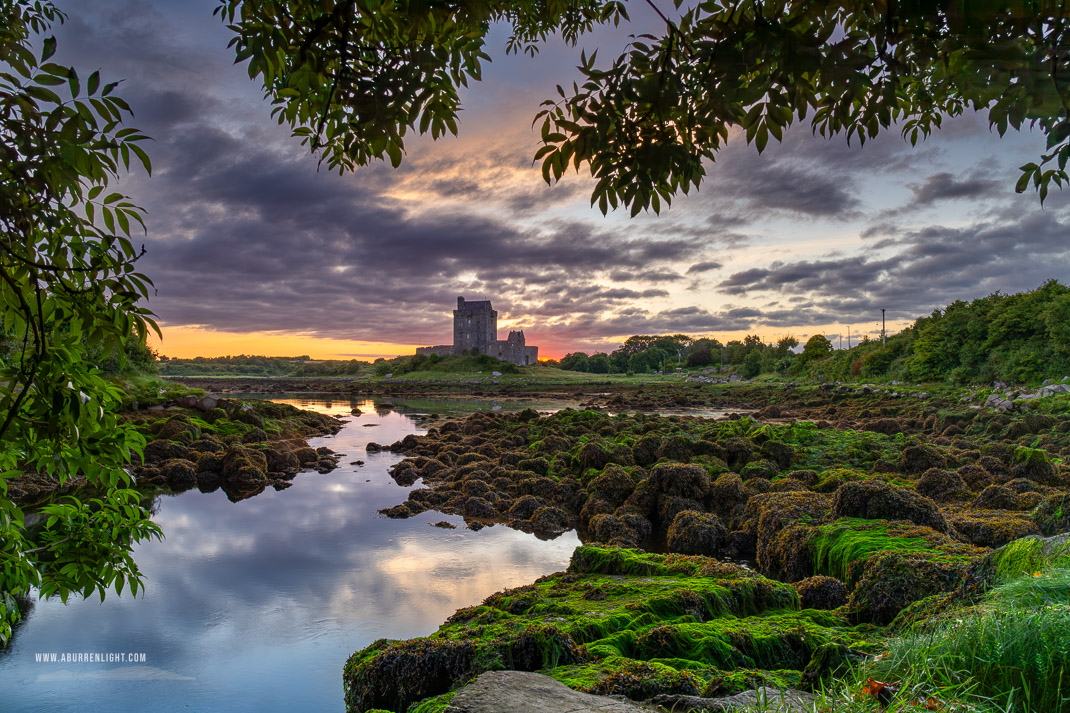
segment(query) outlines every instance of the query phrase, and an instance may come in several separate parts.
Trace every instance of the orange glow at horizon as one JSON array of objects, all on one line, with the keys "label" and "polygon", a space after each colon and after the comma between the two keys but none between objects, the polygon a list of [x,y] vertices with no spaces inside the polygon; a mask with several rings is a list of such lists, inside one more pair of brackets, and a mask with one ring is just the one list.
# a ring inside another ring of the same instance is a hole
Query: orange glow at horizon
[{"label": "orange glow at horizon", "polygon": [[198,327],[161,325],[164,337],[162,342],[154,335],[150,335],[149,343],[159,354],[174,358],[211,357],[234,355],[286,356],[307,355],[314,359],[357,359],[370,361],[380,356],[388,358],[396,356],[414,354],[417,345],[399,344],[383,342],[335,339],[299,333],[277,332],[250,332],[246,333],[219,331]]},{"label": "orange glow at horizon", "polygon": [[[192,326],[161,326],[165,336],[162,342],[151,334],[148,342],[159,354],[174,358],[211,357],[234,355],[287,356],[306,355],[315,360],[331,359],[372,361],[376,358],[413,355],[418,345],[372,341],[336,339],[309,334],[279,331],[241,332],[227,332]],[[781,337],[793,334],[803,344],[813,333],[840,335],[846,328],[842,325],[811,326],[778,330],[757,330],[706,334],[694,333],[694,337],[713,337],[724,343],[734,340],[741,340],[748,334],[758,334],[765,343],[774,343]],[[553,341],[544,341],[533,335],[528,342],[539,347],[538,361],[559,360],[569,353],[580,351],[590,354],[602,352],[610,353],[623,344],[627,336],[601,340],[596,346],[571,345],[565,346]],[[888,334],[892,335],[911,324],[903,319],[888,323]],[[855,344],[864,332],[874,339],[874,329],[863,330],[857,327],[851,329]]]}]

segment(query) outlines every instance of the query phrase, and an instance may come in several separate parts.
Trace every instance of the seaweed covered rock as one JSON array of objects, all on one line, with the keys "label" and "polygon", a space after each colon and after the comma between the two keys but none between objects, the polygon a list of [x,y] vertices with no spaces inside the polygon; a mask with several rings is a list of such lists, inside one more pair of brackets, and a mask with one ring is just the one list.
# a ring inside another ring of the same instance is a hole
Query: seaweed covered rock
[{"label": "seaweed covered rock", "polygon": [[766,572],[784,572],[783,542],[777,539],[781,531],[801,523],[820,523],[828,520],[830,513],[830,496],[811,492],[789,492],[785,493],[767,493],[753,496],[747,503],[744,518],[744,530],[755,535],[758,568]]},{"label": "seaweed covered rock", "polygon": [[167,461],[160,466],[160,472],[170,489],[176,491],[183,491],[196,487],[197,481],[197,465],[188,460],[176,458]]},{"label": "seaweed covered rock", "polygon": [[1017,508],[1017,493],[1007,487],[1000,485],[988,485],[974,500],[972,504],[972,508],[990,510],[1013,510]]},{"label": "seaweed covered rock", "polygon": [[1048,498],[1042,502],[1033,513],[1033,517],[1042,534],[1050,536],[1070,531],[1070,494],[1059,494]]},{"label": "seaweed covered rock", "polygon": [[790,446],[782,442],[775,440],[770,440],[761,445],[760,452],[766,459],[773,462],[780,469],[786,469],[790,467],[795,455],[794,449]]},{"label": "seaweed covered rock", "polygon": [[669,551],[684,554],[714,556],[719,554],[723,546],[727,531],[720,518],[713,514],[690,510],[686,510],[677,514],[668,530],[667,543]]},{"label": "seaweed covered rock", "polygon": [[948,522],[955,531],[973,545],[994,548],[1002,546],[1014,540],[1034,534],[1041,534],[1041,530],[1030,516],[1024,513],[1010,513],[1003,511],[994,511],[971,509],[965,509],[948,514]]},{"label": "seaweed covered rock", "polygon": [[847,611],[848,617],[853,621],[885,625],[890,624],[903,609],[915,602],[933,595],[952,591],[962,583],[967,573],[968,564],[923,552],[899,551],[886,551],[870,559],[850,596]]},{"label": "seaweed covered rock", "polygon": [[966,484],[958,474],[939,468],[930,468],[923,473],[916,483],[916,489],[919,494],[938,502],[947,502],[961,498],[967,495],[968,491]]},{"label": "seaweed covered rock", "polygon": [[262,481],[266,478],[267,466],[267,460],[264,454],[260,451],[237,445],[229,448],[222,461],[221,474],[226,482],[232,482],[236,484],[249,484]]},{"label": "seaweed covered rock", "polygon": [[620,506],[635,489],[635,482],[630,474],[623,468],[618,465],[610,465],[591,481],[587,489],[590,494],[606,502],[614,509]]},{"label": "seaweed covered rock", "polygon": [[731,514],[735,507],[745,503],[747,499],[742,478],[736,473],[725,473],[718,477],[710,486],[708,498],[712,508],[723,514]]},{"label": "seaweed covered rock", "polygon": [[148,464],[157,463],[172,459],[184,459],[188,458],[190,449],[183,444],[160,438],[157,438],[146,445],[143,452],[144,458],[144,462]]},{"label": "seaweed covered rock", "polygon": [[1023,447],[1017,447],[1014,453],[1015,464],[1012,471],[1012,477],[1028,479],[1041,484],[1057,484],[1059,480],[1056,470],[1046,450]]},{"label": "seaweed covered rock", "polygon": [[602,543],[615,546],[638,547],[641,541],[640,534],[636,529],[617,516],[610,514],[600,514],[590,519],[588,526],[589,541]]},{"label": "seaweed covered rock", "polygon": [[380,639],[350,658],[346,663],[343,676],[347,712],[358,713],[375,709],[405,710],[410,703],[447,691],[459,680],[463,680],[471,674],[477,649],[473,641],[460,641],[421,639],[400,642]]},{"label": "seaweed covered rock", "polygon": [[946,458],[934,447],[922,444],[905,447],[899,457],[898,464],[901,472],[909,474],[920,474],[932,468],[946,468]]},{"label": "seaweed covered rock", "polygon": [[795,582],[810,577],[813,573],[813,556],[811,552],[811,541],[816,537],[818,530],[815,526],[801,522],[787,526],[776,533],[771,540],[763,539],[760,544],[759,569],[766,575],[785,582]]},{"label": "seaweed covered rock", "polygon": [[1070,532],[1050,537],[1030,536],[1013,541],[993,551],[978,563],[971,574],[985,585],[1008,581],[1026,574],[1034,574],[1052,567],[1070,567]]},{"label": "seaweed covered rock", "polygon": [[559,508],[552,506],[545,506],[534,512],[529,521],[531,527],[538,534],[555,536],[568,530],[571,526],[571,519],[568,514]]},{"label": "seaweed covered rock", "polygon": [[892,520],[909,520],[915,524],[927,526],[942,532],[947,530],[947,524],[939,509],[933,501],[917,493],[880,480],[845,483],[834,494],[832,505],[833,516],[837,518],[881,519]]},{"label": "seaweed covered rock", "polygon": [[831,610],[847,604],[847,589],[843,582],[833,577],[818,575],[798,581],[793,585],[799,594],[802,608]]},{"label": "seaweed covered rock", "polygon": [[650,480],[655,484],[659,491],[668,495],[696,499],[702,499],[708,494],[711,483],[710,475],[703,467],[695,465],[671,464],[662,464],[652,468]]},{"label": "seaweed covered rock", "polygon": [[643,697],[660,692],[699,693],[701,680],[664,663],[663,659],[683,656],[686,649],[703,665],[778,667],[795,665],[801,670],[818,646],[831,641],[846,643],[837,627],[843,621],[822,613],[785,614],[797,606],[798,596],[790,586],[768,580],[741,566],[697,556],[647,554],[625,549],[579,547],[567,572],[544,577],[531,585],[503,591],[489,597],[479,606],[460,610],[431,637],[401,642],[378,641],[349,658],[344,671],[347,711],[356,712],[380,708],[399,712],[424,699],[443,694],[482,672],[497,669],[543,671],[577,688]]}]

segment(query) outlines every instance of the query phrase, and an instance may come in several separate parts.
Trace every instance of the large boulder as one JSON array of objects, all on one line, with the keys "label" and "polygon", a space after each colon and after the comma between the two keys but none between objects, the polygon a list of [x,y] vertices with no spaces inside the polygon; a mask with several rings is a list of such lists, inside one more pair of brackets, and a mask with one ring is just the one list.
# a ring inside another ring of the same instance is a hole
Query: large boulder
[{"label": "large boulder", "polygon": [[831,610],[847,604],[847,589],[844,583],[837,578],[819,575],[806,578],[793,584],[800,597],[800,606],[804,609],[814,609]]},{"label": "large boulder", "polygon": [[260,451],[239,445],[235,445],[230,447],[223,458],[221,472],[224,484],[238,488],[245,487],[254,487],[266,481],[267,465],[267,460],[264,454]]},{"label": "large boulder", "polygon": [[717,556],[721,551],[727,532],[725,526],[717,515],[687,509],[677,514],[668,530],[667,537],[667,544],[670,552],[693,555]]},{"label": "large boulder", "polygon": [[965,497],[968,492],[967,485],[958,474],[939,468],[929,468],[919,479],[916,484],[917,493],[938,502],[947,502]]},{"label": "large boulder", "polygon": [[947,526],[944,516],[932,500],[912,491],[878,480],[848,482],[838,488],[833,497],[832,510],[834,518],[850,518],[896,520],[908,520],[916,524],[928,526],[940,532],[947,532]]},{"label": "large boulder", "polygon": [[177,458],[166,461],[160,468],[160,472],[166,481],[168,487],[174,491],[185,491],[197,486],[197,465],[188,460]]},{"label": "large boulder", "polygon": [[661,464],[652,469],[650,479],[656,484],[659,491],[669,495],[700,500],[708,494],[711,483],[711,478],[705,468],[697,465],[675,464]]}]

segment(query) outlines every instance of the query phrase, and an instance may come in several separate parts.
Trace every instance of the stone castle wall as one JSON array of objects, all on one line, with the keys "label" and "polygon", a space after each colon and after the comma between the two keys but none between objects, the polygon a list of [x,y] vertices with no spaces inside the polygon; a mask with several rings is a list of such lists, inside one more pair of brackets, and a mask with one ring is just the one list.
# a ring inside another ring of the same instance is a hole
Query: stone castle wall
[{"label": "stone castle wall", "polygon": [[479,353],[484,354],[519,365],[530,365],[538,363],[538,346],[527,346],[523,330],[511,332],[506,340],[497,340],[497,312],[492,308],[489,300],[470,302],[459,296],[457,308],[454,312],[454,343],[450,345],[442,345],[417,348],[416,354],[445,356],[469,353],[474,349]]},{"label": "stone castle wall", "polygon": [[466,302],[463,297],[458,297],[458,305],[454,313],[454,331],[453,354],[461,354],[476,348],[480,353],[485,353],[497,342],[497,312],[492,309],[489,301]]}]

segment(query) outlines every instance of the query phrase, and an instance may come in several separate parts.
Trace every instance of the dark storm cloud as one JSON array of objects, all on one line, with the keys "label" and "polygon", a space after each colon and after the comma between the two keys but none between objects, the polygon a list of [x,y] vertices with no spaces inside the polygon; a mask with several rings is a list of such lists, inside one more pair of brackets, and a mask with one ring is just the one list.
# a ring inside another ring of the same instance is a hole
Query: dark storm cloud
[{"label": "dark storm cloud", "polygon": [[960,179],[950,172],[940,172],[928,176],[922,184],[908,182],[907,186],[913,192],[915,197],[907,207],[915,207],[928,206],[941,200],[966,198],[975,199],[998,195],[1004,186],[1004,182],[978,177]]},{"label": "dark storm cloud", "polygon": [[686,273],[689,275],[711,271],[719,269],[724,266],[720,263],[715,261],[703,261],[705,262],[696,263],[690,266]]},{"label": "dark storm cloud", "polygon": [[[896,318],[913,317],[957,299],[975,298],[998,289],[1009,292],[1030,289],[1048,278],[1065,276],[1070,270],[1070,245],[1065,241],[1069,226],[1051,213],[1031,213],[1022,217],[1009,210],[997,221],[977,223],[962,228],[932,227],[907,232],[887,244],[899,251],[887,257],[851,256],[826,260],[773,263],[768,267],[737,272],[720,283],[723,292],[738,295],[761,292],[806,294],[812,297],[812,308],[786,311],[783,318],[797,324],[829,318],[843,320],[884,307],[896,312]],[[773,323],[776,319],[774,311],[763,311],[762,320]]]}]

